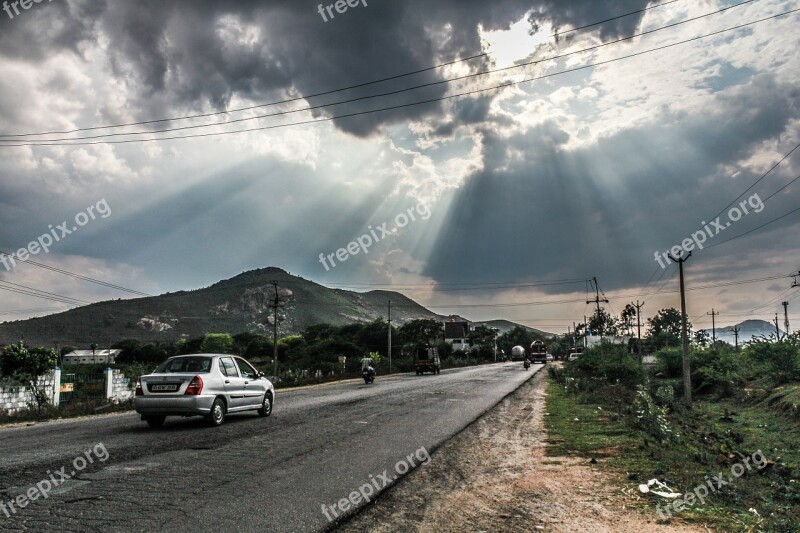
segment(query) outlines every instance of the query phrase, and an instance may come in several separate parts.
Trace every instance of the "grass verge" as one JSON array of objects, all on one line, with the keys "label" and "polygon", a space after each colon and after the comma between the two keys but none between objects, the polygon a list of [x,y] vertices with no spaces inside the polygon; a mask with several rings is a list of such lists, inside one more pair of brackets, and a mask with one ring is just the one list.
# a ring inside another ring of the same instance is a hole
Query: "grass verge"
[{"label": "grass verge", "polygon": [[[654,477],[666,483],[675,491],[688,494],[720,474],[730,483],[712,491],[702,503],[697,501],[672,514],[688,522],[697,522],[722,531],[752,531],[779,532],[800,531],[800,424],[784,410],[770,409],[766,401],[751,405],[738,403],[731,399],[722,400],[700,399],[692,409],[677,408],[669,413],[666,422],[672,431],[669,439],[659,439],[637,426],[637,412],[627,390],[611,385],[588,391],[570,392],[551,377],[548,387],[546,425],[548,433],[548,456],[575,456],[599,459],[601,465],[628,480],[630,492],[638,492],[637,486]],[[643,509],[656,514],[656,504],[664,505],[667,500],[656,496],[644,496],[639,500]],[[745,460],[749,458],[751,468],[736,476]],[[760,450],[759,463],[752,458]]]}]

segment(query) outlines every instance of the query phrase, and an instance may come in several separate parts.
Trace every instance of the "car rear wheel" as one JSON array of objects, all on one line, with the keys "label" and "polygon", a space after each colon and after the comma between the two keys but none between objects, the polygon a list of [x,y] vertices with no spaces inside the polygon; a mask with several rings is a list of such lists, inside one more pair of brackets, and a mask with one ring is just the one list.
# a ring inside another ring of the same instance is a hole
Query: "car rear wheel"
[{"label": "car rear wheel", "polygon": [[264,397],[262,401],[262,407],[258,410],[258,414],[263,417],[267,417],[271,415],[272,411],[272,398],[268,392]]},{"label": "car rear wheel", "polygon": [[151,427],[156,428],[160,427],[164,424],[166,416],[148,416],[146,419],[147,424]]},{"label": "car rear wheel", "polygon": [[217,398],[212,405],[210,414],[209,415],[209,423],[213,426],[218,426],[222,425],[225,419],[226,415],[225,403],[221,398]]}]

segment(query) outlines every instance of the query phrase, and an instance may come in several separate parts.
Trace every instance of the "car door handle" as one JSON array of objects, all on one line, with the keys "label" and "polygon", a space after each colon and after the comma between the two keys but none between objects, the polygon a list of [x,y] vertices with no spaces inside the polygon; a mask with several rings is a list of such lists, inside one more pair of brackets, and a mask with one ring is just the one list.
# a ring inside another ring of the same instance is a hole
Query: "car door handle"
[{"label": "car door handle", "polygon": [[230,384],[230,381],[229,380],[225,380],[224,383],[226,384]]},{"label": "car door handle", "polygon": [[249,384],[249,381],[245,381],[244,383],[245,385]]}]

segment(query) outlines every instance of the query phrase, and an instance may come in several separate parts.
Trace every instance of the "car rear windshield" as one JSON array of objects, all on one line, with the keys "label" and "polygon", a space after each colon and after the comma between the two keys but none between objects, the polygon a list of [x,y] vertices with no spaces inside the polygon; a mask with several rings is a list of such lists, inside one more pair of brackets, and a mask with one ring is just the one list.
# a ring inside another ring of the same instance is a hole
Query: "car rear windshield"
[{"label": "car rear windshield", "polygon": [[155,373],[206,373],[210,372],[212,358],[208,357],[178,357],[168,359],[157,368]]}]

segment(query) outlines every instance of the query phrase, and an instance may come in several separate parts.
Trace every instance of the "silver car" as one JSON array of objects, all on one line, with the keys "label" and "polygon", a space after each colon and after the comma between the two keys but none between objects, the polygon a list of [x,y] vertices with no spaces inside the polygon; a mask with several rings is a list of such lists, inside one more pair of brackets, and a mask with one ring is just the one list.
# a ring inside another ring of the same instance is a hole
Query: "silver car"
[{"label": "silver car", "polygon": [[272,413],[275,391],[272,383],[243,358],[237,356],[221,354],[192,354],[172,357],[163,362],[153,373],[142,376],[137,383],[135,395],[135,409],[151,427],[159,427],[164,423],[166,416],[192,416],[199,415],[207,417],[211,425],[218,426],[223,423],[228,413],[256,410],[260,416],[266,417]]}]

